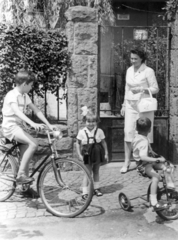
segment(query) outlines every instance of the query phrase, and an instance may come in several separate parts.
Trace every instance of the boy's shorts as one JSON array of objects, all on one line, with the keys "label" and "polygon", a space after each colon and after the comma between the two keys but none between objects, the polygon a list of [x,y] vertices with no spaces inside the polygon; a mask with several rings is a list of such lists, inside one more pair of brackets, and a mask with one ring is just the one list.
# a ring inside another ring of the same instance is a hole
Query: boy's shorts
[{"label": "boy's shorts", "polygon": [[18,132],[25,131],[25,129],[23,129],[23,127],[19,125],[14,125],[8,128],[2,128],[3,134],[3,136],[11,141],[12,141]]},{"label": "boy's shorts", "polygon": [[137,168],[136,168],[139,174],[144,177],[148,177],[148,176],[145,171],[146,166],[150,165],[150,163],[149,162],[145,163],[144,163],[140,161],[140,162],[137,163]]}]

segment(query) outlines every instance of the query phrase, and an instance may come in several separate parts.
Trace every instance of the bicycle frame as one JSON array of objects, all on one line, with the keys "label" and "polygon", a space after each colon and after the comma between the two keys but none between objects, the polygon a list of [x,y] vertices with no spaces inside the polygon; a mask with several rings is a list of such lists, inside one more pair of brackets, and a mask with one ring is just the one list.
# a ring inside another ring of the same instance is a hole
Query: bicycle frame
[{"label": "bicycle frame", "polygon": [[[48,139],[48,145],[40,145],[43,147],[49,147],[51,151],[51,154],[48,154],[42,161],[32,172],[30,175],[30,177],[33,177],[38,170],[42,167],[43,168],[45,167],[47,163],[45,165],[45,163],[50,156],[51,156],[51,160],[53,168],[53,169],[57,183],[62,187],[65,186],[64,182],[63,182],[61,177],[60,170],[56,164],[55,160],[58,158],[58,154],[56,149],[55,148],[54,143],[56,139],[51,139],[50,135],[50,131],[48,130],[46,130],[46,132]],[[9,149],[7,151],[7,149],[5,146],[4,148],[6,152],[0,164],[0,167],[5,160],[8,155],[10,155],[14,156],[13,152],[15,149],[17,153],[15,156],[19,159],[20,157],[19,148],[18,148],[21,143],[18,143],[14,141],[12,144],[14,145]],[[5,180],[6,179],[8,178],[8,180],[16,182],[14,181],[17,181],[13,178],[9,176],[3,176]],[[16,164],[19,168],[19,164],[16,160]],[[5,169],[7,163],[4,166]]]}]

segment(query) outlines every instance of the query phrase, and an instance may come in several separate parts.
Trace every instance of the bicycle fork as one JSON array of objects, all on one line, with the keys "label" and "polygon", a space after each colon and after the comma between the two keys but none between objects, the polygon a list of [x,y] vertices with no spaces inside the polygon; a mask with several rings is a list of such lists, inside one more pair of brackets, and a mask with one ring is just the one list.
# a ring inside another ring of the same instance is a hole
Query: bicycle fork
[{"label": "bicycle fork", "polygon": [[62,187],[66,186],[65,185],[65,184],[62,179],[60,169],[59,167],[56,163],[54,155],[51,156],[51,157],[53,169],[57,183]]}]

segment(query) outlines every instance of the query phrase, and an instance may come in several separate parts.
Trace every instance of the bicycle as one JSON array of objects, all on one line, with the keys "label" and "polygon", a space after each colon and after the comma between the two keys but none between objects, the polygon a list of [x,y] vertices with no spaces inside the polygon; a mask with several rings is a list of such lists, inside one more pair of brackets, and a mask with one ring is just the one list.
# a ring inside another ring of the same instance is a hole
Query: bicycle
[{"label": "bicycle", "polygon": [[[83,163],[77,160],[68,158],[59,158],[56,148],[56,142],[61,136],[61,131],[53,131],[45,130],[48,140],[48,145],[41,145],[41,146],[50,148],[50,152],[31,172],[30,177],[33,177],[38,171],[39,173],[36,184],[37,186],[37,191],[43,202],[47,210],[54,215],[60,217],[75,217],[85,211],[89,205],[92,199],[93,195],[93,182],[90,174],[88,170]],[[17,186],[16,181],[16,177],[18,172],[19,166],[19,150],[18,146],[21,144],[14,141],[12,142],[4,138],[4,144],[0,144],[0,149],[2,153],[0,160],[0,202],[5,201],[10,198],[13,194]],[[85,200],[82,199],[82,184],[84,176],[88,179],[88,187],[89,191],[87,199]],[[23,184],[23,188],[27,189],[29,186],[29,184]]]},{"label": "bicycle", "polygon": [[[178,192],[173,189],[171,189],[167,188],[166,179],[165,173],[166,169],[161,173],[161,179],[160,184],[161,182],[162,186],[157,188],[157,199],[160,203],[165,204],[167,204],[167,208],[163,210],[154,210],[157,214],[159,216],[164,220],[174,220],[178,218]],[[150,200],[150,194],[151,184],[150,182],[147,192],[147,194],[141,196],[130,199],[128,197],[125,193],[121,192],[120,193],[118,197],[119,202],[122,209],[126,211],[130,211],[132,206],[131,205],[131,201],[129,200],[133,200],[137,198],[140,198],[148,202],[151,207]],[[166,161],[167,165],[167,169],[170,165],[170,162]],[[146,195],[146,199],[144,196]]]}]

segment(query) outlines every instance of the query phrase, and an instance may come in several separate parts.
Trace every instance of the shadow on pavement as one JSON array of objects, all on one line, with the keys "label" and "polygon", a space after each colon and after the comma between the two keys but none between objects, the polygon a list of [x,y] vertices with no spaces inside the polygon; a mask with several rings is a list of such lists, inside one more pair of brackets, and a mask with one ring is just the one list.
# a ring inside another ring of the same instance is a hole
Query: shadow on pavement
[{"label": "shadow on pavement", "polygon": [[105,194],[109,194],[120,190],[123,189],[124,186],[122,184],[116,183],[118,184],[113,184],[105,186],[100,188],[102,193]]},{"label": "shadow on pavement", "polygon": [[76,217],[79,218],[85,218],[97,216],[104,214],[105,212],[104,208],[103,208],[99,206],[97,206],[93,204],[91,204],[83,213]]}]

